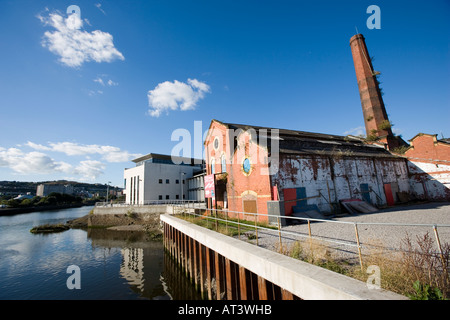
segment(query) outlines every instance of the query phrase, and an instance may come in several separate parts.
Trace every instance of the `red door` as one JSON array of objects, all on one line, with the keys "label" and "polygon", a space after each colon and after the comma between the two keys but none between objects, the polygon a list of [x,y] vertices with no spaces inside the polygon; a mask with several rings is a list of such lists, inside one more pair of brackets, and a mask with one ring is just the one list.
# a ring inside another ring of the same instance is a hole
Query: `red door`
[{"label": "red door", "polygon": [[394,201],[393,195],[392,193],[391,184],[384,184],[384,189],[387,202],[387,203],[389,206],[393,206],[395,204]]},{"label": "red door", "polygon": [[293,208],[296,204],[296,201],[287,201],[289,200],[293,200],[297,199],[296,190],[295,188],[285,188],[287,189],[283,189],[285,204],[284,202],[285,210],[285,215],[289,215],[288,216],[292,215],[293,211],[292,207]]}]

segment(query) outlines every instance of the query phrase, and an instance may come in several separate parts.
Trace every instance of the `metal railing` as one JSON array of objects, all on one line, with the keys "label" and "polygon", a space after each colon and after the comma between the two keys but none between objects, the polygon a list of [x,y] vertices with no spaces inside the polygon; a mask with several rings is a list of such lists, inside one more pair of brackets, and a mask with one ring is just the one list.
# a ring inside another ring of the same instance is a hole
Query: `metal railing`
[{"label": "metal railing", "polygon": [[202,208],[206,207],[205,203],[194,200],[147,200],[142,202],[133,204],[127,203],[125,201],[117,202],[112,201],[108,202],[97,202],[94,207],[139,207],[155,205],[174,205],[195,208]]},{"label": "metal railing", "polygon": [[[308,239],[310,242],[315,239],[328,242],[335,244],[356,248],[361,268],[363,270],[363,259],[361,250],[365,245],[361,244],[359,233],[358,226],[382,226],[421,227],[432,228],[443,265],[445,267],[444,254],[438,232],[438,228],[449,228],[450,224],[424,224],[402,223],[362,222],[339,221],[337,220],[325,219],[308,218],[289,216],[284,216],[269,214],[263,214],[243,212],[219,209],[212,209],[206,208],[205,202],[200,202],[193,200],[151,200],[136,204],[130,204],[123,202],[97,202],[95,207],[138,207],[158,205],[172,206],[174,210],[171,212],[185,215],[189,215],[208,219],[216,222],[216,228],[218,222],[225,223],[225,227],[235,227],[238,231],[238,239],[241,235],[241,228],[250,229],[254,229],[256,237],[256,245],[258,245],[258,230],[263,230],[270,233],[276,233],[278,236],[279,247],[282,248],[283,237],[291,236],[295,237]],[[313,235],[311,226],[311,222],[330,223],[353,226],[354,232],[354,239],[353,241]],[[282,229],[282,224],[281,219],[285,219],[285,221],[294,221],[307,224],[308,230],[307,234]],[[266,226],[258,225],[258,220],[263,221],[268,221],[269,217],[273,218],[278,222],[270,227],[269,222]],[[253,221],[244,217],[253,216]],[[263,216],[263,219],[258,218]]]},{"label": "metal railing", "polygon": [[[268,214],[263,214],[233,211],[218,209],[202,209],[203,213],[199,213],[187,207],[181,207],[178,213],[185,215],[194,216],[215,221],[217,227],[217,222],[225,223],[225,227],[234,227],[238,229],[238,237],[240,240],[241,228],[248,230],[254,230],[255,234],[256,245],[258,245],[258,230],[274,233],[278,235],[279,248],[282,248],[282,240],[284,236],[291,236],[308,239],[310,242],[314,239],[351,247],[356,248],[361,268],[363,271],[363,259],[361,249],[366,246],[361,244],[358,227],[362,225],[367,226],[384,226],[421,227],[432,228],[443,267],[447,265],[444,259],[444,254],[438,232],[438,228],[449,228],[450,224],[424,224],[402,223],[360,222],[341,221],[324,219],[308,218],[289,216],[283,216]],[[313,235],[311,225],[312,222],[330,223],[353,226],[354,230],[354,241],[329,238],[317,235]],[[304,222],[308,225],[308,234],[297,232],[282,230],[282,226],[281,219]],[[269,216],[275,218],[278,223],[272,224],[273,228],[271,228],[269,223],[267,227],[258,225],[258,220],[263,221],[267,221]],[[253,221],[244,218],[248,216],[253,216]],[[265,219],[257,219],[262,216]]]}]

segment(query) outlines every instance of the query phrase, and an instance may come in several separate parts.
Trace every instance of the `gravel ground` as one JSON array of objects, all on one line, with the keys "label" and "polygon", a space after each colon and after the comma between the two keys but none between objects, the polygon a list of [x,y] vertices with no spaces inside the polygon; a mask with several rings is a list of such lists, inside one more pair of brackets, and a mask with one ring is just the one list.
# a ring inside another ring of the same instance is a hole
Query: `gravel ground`
[{"label": "gravel ground", "polygon": [[[450,243],[450,202],[441,202],[437,203],[426,203],[395,207],[368,214],[348,215],[332,218],[330,222],[311,222],[311,231],[313,238],[318,239],[322,245],[318,251],[323,253],[327,252],[336,258],[341,258],[358,264],[358,253],[354,223],[356,222],[363,256],[372,253],[375,248],[382,248],[396,251],[400,249],[402,241],[408,234],[410,239],[416,242],[416,237],[421,237],[428,232],[437,250],[436,240],[432,225],[448,225],[437,228],[441,244]],[[282,248],[287,249],[292,248],[292,244],[298,240],[305,240],[305,244],[309,246],[307,223],[282,227]],[[278,230],[271,231],[258,230],[258,245],[278,252],[280,246]],[[429,226],[381,225],[374,225],[365,223],[424,224]],[[344,222],[346,223],[335,223],[335,221]],[[250,240],[253,244],[257,240]]]}]

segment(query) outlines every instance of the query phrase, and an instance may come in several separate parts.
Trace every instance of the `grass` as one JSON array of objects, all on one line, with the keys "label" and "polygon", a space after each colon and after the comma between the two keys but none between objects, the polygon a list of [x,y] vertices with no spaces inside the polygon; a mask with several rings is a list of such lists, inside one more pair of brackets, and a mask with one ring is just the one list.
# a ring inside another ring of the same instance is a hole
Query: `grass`
[{"label": "grass", "polygon": [[[402,240],[400,251],[391,251],[379,240],[372,240],[366,244],[363,257],[363,269],[360,264],[343,259],[333,254],[330,248],[317,239],[311,239],[296,241],[289,245],[281,245],[277,244],[275,248],[278,252],[289,256],[333,271],[366,282],[370,274],[365,272],[370,265],[379,267],[381,279],[380,283],[382,288],[417,300],[429,300],[433,299],[444,300],[450,299],[450,280],[448,272],[450,265],[450,243],[444,243],[441,247],[442,253],[435,247],[435,243],[428,232],[421,237],[416,237],[415,241],[407,235]],[[196,224],[229,236],[234,236],[238,235],[245,236],[250,240],[255,239],[255,221],[240,220],[241,226],[237,227],[238,219],[231,219],[218,214],[217,217],[227,221],[215,221],[205,216],[187,216],[183,215],[179,217]],[[265,223],[257,222],[258,227],[278,229]]]},{"label": "grass", "polygon": [[443,253],[442,257],[435,247],[433,239],[426,233],[421,237],[417,237],[415,241],[411,240],[408,235],[402,240],[403,244],[400,252],[388,251],[381,241],[372,240],[363,258],[363,268],[359,265],[333,256],[326,246],[314,239],[311,243],[307,240],[294,242],[289,248],[283,248],[279,251],[292,257],[357,279],[364,282],[368,281],[369,273],[365,273],[369,266],[378,266],[380,271],[380,283],[382,288],[408,297],[415,300],[448,300],[450,296],[450,283],[448,271],[450,252],[450,245],[446,242],[442,247]]},{"label": "grass", "polygon": [[316,239],[309,239],[311,240],[296,241],[288,247],[286,246],[280,249],[278,245],[277,251],[293,258],[301,260],[344,275],[350,276],[355,266],[347,261],[338,258],[331,253],[330,249],[321,242]]},{"label": "grass", "polygon": [[[188,215],[182,214],[177,216],[185,220],[198,225],[221,233],[232,237],[241,235],[246,236],[249,240],[256,239],[256,236],[251,232],[255,230],[255,221],[252,221],[228,217],[221,213],[217,213],[217,215],[213,217],[207,216],[198,216]],[[272,226],[265,222],[260,222],[256,221],[256,226],[259,227],[277,230],[277,227]],[[213,220],[216,218],[221,220]]]},{"label": "grass", "polygon": [[53,224],[55,225],[49,224],[45,224],[43,225],[37,226],[30,229],[30,232],[35,234],[42,233],[50,233],[61,232],[65,231],[69,229],[69,227],[63,224]]}]

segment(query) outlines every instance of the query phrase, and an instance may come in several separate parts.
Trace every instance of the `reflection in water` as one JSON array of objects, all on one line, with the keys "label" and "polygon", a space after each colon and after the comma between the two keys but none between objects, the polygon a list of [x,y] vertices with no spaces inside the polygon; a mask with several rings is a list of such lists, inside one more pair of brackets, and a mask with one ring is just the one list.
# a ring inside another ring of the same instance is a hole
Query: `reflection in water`
[{"label": "reflection in water", "polygon": [[[28,231],[35,225],[62,223],[89,214],[91,207],[82,207],[62,210],[37,212],[12,216],[0,216],[0,300],[52,299],[65,300],[81,299],[85,300],[106,299],[124,300],[149,299],[198,299],[199,295],[180,269],[175,266],[172,260],[166,258],[162,241],[152,241],[144,232],[131,232],[100,229],[77,230],[71,229],[64,232],[41,235],[32,234]],[[81,271],[81,290],[69,290],[66,284],[69,275],[66,271],[69,265],[77,265]]]},{"label": "reflection in water", "polygon": [[201,300],[202,298],[201,293],[197,290],[192,282],[188,278],[183,270],[170,255],[170,254],[164,251],[164,271],[162,275],[163,280],[167,287],[166,291],[170,292],[173,300]]},{"label": "reflection in water", "polygon": [[142,248],[125,248],[121,250],[123,258],[120,269],[120,274],[128,281],[130,285],[136,286],[139,292],[143,293],[144,289],[144,275],[143,268],[144,264],[143,262],[144,252]]},{"label": "reflection in water", "polygon": [[201,299],[200,293],[196,291],[195,287],[185,275],[182,269],[178,267],[174,261],[169,255],[165,253],[162,241],[153,241],[149,239],[147,234],[143,232],[131,231],[118,231],[99,229],[90,229],[87,236],[91,238],[93,246],[106,248],[119,247],[121,248],[122,259],[119,273],[127,282],[131,290],[137,294],[141,298],[157,300],[166,300],[170,299],[179,300],[194,300]]}]

